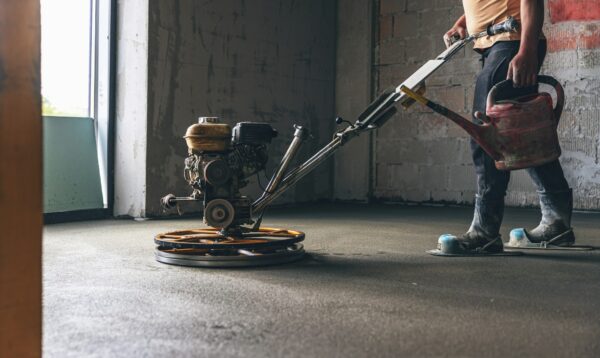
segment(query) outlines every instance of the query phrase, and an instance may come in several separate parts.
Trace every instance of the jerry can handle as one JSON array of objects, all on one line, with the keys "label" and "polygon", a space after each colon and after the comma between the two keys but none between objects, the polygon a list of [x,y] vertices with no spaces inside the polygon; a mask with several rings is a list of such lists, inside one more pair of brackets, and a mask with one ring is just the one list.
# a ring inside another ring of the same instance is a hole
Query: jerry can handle
[{"label": "jerry can handle", "polygon": [[[554,110],[554,116],[557,123],[558,124],[564,105],[564,91],[562,86],[559,81],[554,78],[550,76],[542,75],[537,76],[539,83],[547,84],[553,87],[557,95],[557,99]],[[486,108],[491,108],[495,104],[495,100],[496,96],[499,91],[503,91],[513,86],[512,80],[508,79],[510,80],[505,80],[493,86],[488,95],[486,103]]]}]

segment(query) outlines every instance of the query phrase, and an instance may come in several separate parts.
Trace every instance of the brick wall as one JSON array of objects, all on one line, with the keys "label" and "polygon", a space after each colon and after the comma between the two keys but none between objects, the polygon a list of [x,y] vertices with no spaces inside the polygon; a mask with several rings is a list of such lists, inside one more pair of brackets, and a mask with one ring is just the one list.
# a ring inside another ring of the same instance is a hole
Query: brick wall
[{"label": "brick wall", "polygon": [[600,3],[596,0],[548,0],[545,31],[549,41],[549,51],[543,71],[554,76],[562,82],[566,92],[566,106],[559,127],[559,131],[563,153],[561,159],[569,182],[575,189],[575,207],[586,209],[600,209],[600,39]]},{"label": "brick wall", "polygon": [[[555,76],[565,87],[567,97],[566,106],[559,129],[564,154],[561,158],[568,180],[575,190],[575,207],[585,209],[600,209],[600,99],[600,5],[594,0],[549,0],[546,7],[545,33],[549,39],[549,52],[542,72]],[[399,114],[377,133],[375,141],[375,156],[376,176],[374,191],[375,197],[390,201],[442,202],[471,203],[475,192],[475,176],[470,156],[469,138],[464,131],[450,121],[432,113],[421,106],[416,105]],[[461,1],[433,0],[379,0],[378,31],[373,74],[378,93],[389,86],[398,85],[428,59],[435,57],[444,49],[442,35],[462,13]],[[480,67],[477,55],[469,48],[457,56],[427,81],[427,95],[469,118],[476,74]],[[524,171],[513,172],[507,200],[509,205],[537,205],[537,197],[533,184]]]}]

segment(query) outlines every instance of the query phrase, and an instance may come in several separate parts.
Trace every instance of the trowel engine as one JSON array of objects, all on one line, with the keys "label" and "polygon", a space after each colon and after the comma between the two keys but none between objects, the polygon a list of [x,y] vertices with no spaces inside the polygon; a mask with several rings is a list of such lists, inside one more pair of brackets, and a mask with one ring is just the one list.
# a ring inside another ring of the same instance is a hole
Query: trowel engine
[{"label": "trowel engine", "polygon": [[249,178],[264,170],[268,159],[267,147],[278,132],[267,123],[245,122],[238,123],[233,129],[227,124],[218,123],[217,117],[201,117],[199,123],[189,127],[184,138],[188,146],[188,156],[185,161],[184,177],[194,191],[188,198],[178,198],[171,194],[162,199],[163,206],[169,208],[176,206],[178,201],[192,200],[197,201],[202,200],[204,209],[204,222],[208,225],[215,228],[225,228],[252,223],[252,203],[250,198],[241,194],[240,190],[248,185]]}]

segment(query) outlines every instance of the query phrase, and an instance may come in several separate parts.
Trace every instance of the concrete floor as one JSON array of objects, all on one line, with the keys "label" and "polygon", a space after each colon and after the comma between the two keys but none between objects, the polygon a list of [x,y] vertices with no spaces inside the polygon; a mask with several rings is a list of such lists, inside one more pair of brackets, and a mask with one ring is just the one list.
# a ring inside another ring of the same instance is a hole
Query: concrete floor
[{"label": "concrete floor", "polygon": [[[227,357],[231,356],[266,357],[484,356],[545,356],[600,357],[600,251],[584,253],[533,253],[523,257],[441,258],[426,254],[442,232],[462,233],[469,222],[470,208],[329,205],[270,211],[265,224],[305,230],[309,258],[293,264],[263,268],[241,269],[200,269],[164,265],[154,261],[152,236],[159,232],[200,226],[200,220],[134,221],[100,221],[46,226],[44,242],[44,351],[45,357]],[[600,246],[600,214],[577,214],[573,220],[579,243]],[[531,226],[539,219],[535,210],[508,210],[503,228],[505,238],[511,226]]]}]

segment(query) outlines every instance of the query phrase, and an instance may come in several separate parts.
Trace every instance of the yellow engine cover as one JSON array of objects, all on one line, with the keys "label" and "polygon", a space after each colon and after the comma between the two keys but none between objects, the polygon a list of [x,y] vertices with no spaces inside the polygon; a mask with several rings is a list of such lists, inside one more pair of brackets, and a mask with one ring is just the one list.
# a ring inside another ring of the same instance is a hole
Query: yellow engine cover
[{"label": "yellow engine cover", "polygon": [[228,124],[218,123],[216,118],[212,117],[201,117],[199,123],[191,125],[187,130],[184,137],[185,139],[190,153],[195,152],[220,152],[225,151],[229,148],[231,140],[231,128]]}]

